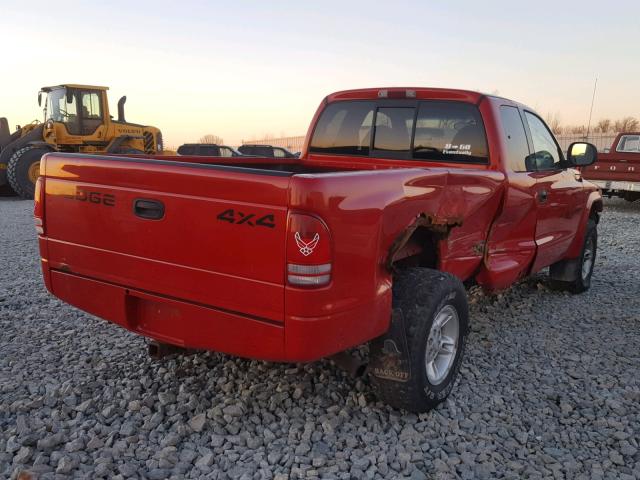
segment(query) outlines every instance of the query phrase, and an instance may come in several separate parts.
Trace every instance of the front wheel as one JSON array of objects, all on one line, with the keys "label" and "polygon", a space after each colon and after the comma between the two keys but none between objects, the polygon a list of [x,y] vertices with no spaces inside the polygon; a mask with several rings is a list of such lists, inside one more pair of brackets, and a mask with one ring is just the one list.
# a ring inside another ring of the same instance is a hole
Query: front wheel
[{"label": "front wheel", "polygon": [[457,378],[465,347],[469,326],[468,306],[464,287],[457,278],[449,274],[425,268],[408,268],[398,273],[393,284],[393,308],[402,318],[406,340],[405,345],[398,346],[398,337],[387,334],[372,341],[372,363],[384,364],[397,359],[403,347],[407,349],[403,358],[408,364],[408,377],[390,375],[383,369],[381,375],[372,370],[372,381],[380,398],[391,406],[418,413],[429,411],[445,400],[451,391]]},{"label": "front wheel", "polygon": [[51,150],[32,146],[26,146],[16,151],[9,159],[7,166],[7,175],[8,181],[12,189],[21,197],[27,199],[33,198],[35,190],[35,184],[40,172],[40,161],[42,156]]}]

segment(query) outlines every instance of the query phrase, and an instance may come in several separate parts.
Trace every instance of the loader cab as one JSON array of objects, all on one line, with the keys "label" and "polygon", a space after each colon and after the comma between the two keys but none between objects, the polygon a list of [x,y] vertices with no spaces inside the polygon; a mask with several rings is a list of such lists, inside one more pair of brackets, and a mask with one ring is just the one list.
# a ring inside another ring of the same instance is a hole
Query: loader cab
[{"label": "loader cab", "polygon": [[68,134],[76,136],[92,136],[100,126],[106,123],[105,119],[108,118],[108,108],[106,100],[106,87],[99,87],[62,85],[60,86],[43,88],[39,95],[39,101],[42,105],[42,93],[46,94],[44,105],[44,123],[48,126],[53,122],[63,124]]}]

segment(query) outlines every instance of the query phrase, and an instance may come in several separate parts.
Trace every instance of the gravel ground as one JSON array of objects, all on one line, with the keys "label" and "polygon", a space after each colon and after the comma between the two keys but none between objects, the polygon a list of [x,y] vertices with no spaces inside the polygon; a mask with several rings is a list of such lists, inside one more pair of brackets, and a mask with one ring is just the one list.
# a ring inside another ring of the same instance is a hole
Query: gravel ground
[{"label": "gravel ground", "polygon": [[472,332],[459,383],[446,403],[431,413],[417,416],[393,410],[376,401],[367,379],[354,380],[326,361],[305,365],[284,365],[242,360],[211,352],[155,362],[146,356],[145,340],[57,301],[46,292],[41,282],[30,202],[0,198],[0,478],[10,478],[27,469],[37,478],[211,478],[215,479],[292,478],[593,478],[640,479],[640,205],[610,200],[600,225],[600,249],[591,291],[578,297],[549,291],[542,276],[531,279],[498,296],[488,297],[476,291],[471,294]]}]

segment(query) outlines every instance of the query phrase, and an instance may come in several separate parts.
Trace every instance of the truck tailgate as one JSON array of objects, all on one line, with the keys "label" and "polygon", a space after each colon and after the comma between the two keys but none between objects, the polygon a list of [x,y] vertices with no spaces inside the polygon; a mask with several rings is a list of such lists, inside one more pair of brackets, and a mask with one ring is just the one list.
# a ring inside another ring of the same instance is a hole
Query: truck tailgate
[{"label": "truck tailgate", "polygon": [[274,322],[283,322],[285,246],[289,173],[224,166],[187,164],[160,160],[50,154],[44,158],[45,178],[45,218],[48,258],[51,269],[82,276],[137,290]]},{"label": "truck tailgate", "polygon": [[627,182],[640,182],[640,154],[623,154],[615,152],[600,155],[596,163],[583,169],[584,177],[589,180],[598,180],[602,182],[598,184],[603,188],[612,189],[618,189],[620,184]]}]

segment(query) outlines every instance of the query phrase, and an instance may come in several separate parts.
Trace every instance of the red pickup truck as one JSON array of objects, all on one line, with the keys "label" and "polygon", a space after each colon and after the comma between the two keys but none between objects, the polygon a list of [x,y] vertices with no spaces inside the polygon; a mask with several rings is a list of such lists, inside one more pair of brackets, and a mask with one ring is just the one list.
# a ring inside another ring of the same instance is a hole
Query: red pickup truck
[{"label": "red pickup truck", "polygon": [[315,361],[370,341],[368,370],[379,396],[391,405],[419,412],[433,408],[449,394],[458,373],[470,324],[464,282],[474,282],[489,290],[501,289],[548,266],[555,285],[576,292],[588,290],[595,260],[601,193],[574,168],[595,162],[596,148],[583,142],[571,145],[566,158],[544,121],[533,110],[510,100],[468,91],[424,88],[389,88],[345,91],[326,96],[316,112],[300,159],[171,157],[136,158],[54,153],[43,156],[35,201],[35,220],[39,238],[44,280],[49,291],[70,304],[162,343],[273,361]]},{"label": "red pickup truck", "polygon": [[605,196],[611,197],[615,196],[623,198],[628,201],[640,200],[640,133],[621,133],[616,137],[611,148],[598,156],[598,161],[593,165],[582,170],[584,177],[601,188]]}]

